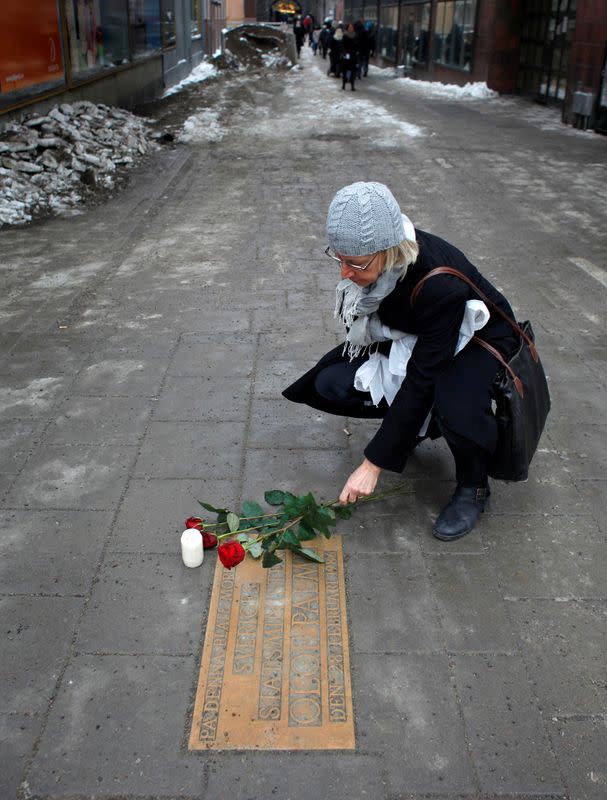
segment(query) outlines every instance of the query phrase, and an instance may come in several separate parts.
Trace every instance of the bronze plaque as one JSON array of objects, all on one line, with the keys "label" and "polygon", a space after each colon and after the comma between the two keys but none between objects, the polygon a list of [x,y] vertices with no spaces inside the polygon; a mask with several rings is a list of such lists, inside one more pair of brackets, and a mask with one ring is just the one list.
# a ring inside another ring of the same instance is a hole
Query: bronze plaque
[{"label": "bronze plaque", "polygon": [[233,570],[225,570],[218,560],[216,567],[189,744],[190,749],[353,749],[355,745],[341,536],[334,534],[330,540],[318,539],[311,544],[326,562],[320,565],[285,551],[283,564],[266,569],[249,556]]}]

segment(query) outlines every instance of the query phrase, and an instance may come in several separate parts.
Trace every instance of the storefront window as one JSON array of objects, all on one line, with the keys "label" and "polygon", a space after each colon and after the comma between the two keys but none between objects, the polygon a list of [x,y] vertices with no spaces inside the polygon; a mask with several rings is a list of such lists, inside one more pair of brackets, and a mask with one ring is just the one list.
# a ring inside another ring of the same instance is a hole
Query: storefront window
[{"label": "storefront window", "polygon": [[21,0],[3,11],[3,21],[0,27],[0,105],[4,106],[9,105],[19,97],[27,96],[64,83],[64,71],[61,47],[60,29],[57,8],[55,0]]},{"label": "storefront window", "polygon": [[428,49],[431,3],[425,2],[402,6],[401,11],[403,26],[401,30],[401,52],[405,67],[410,67],[420,64],[426,64],[428,60]]},{"label": "storefront window", "polygon": [[191,33],[192,37],[196,37],[200,35],[202,30],[201,23],[201,0],[191,0]]},{"label": "storefront window", "polygon": [[176,43],[175,12],[175,0],[161,0],[162,39],[162,43],[164,47],[174,47]]},{"label": "storefront window", "polygon": [[125,0],[71,0],[66,7],[66,16],[69,40],[72,75],[79,77],[105,67],[113,67],[129,62],[128,26],[127,11]]},{"label": "storefront window", "polygon": [[471,59],[476,11],[476,0],[448,0],[444,2],[438,2],[434,44],[434,61],[450,66],[457,67],[469,71],[471,67]]},{"label": "storefront window", "polygon": [[394,60],[396,56],[396,39],[398,20],[398,5],[380,8],[379,24],[376,39],[376,54],[389,60]]},{"label": "storefront window", "polygon": [[129,20],[133,53],[137,57],[148,54],[159,49],[161,45],[160,36],[160,9],[159,0],[129,0]]}]

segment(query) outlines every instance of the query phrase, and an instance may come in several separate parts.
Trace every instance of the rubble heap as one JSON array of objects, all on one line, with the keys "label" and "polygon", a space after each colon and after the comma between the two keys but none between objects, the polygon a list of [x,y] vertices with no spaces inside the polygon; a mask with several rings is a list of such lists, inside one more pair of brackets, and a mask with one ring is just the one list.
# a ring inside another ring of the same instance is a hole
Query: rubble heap
[{"label": "rubble heap", "polygon": [[254,68],[287,69],[293,66],[297,59],[293,35],[288,33],[275,25],[260,23],[245,23],[231,28],[225,32],[223,52],[216,62],[220,69],[233,68],[242,70]]},{"label": "rubble heap", "polygon": [[96,188],[111,189],[121,171],[132,165],[155,145],[154,136],[149,129],[150,122],[121,109],[79,100],[71,104],[62,104],[43,115],[35,114],[23,117],[20,122],[10,122],[0,129],[0,226],[22,224],[47,214],[65,212],[77,205]]}]

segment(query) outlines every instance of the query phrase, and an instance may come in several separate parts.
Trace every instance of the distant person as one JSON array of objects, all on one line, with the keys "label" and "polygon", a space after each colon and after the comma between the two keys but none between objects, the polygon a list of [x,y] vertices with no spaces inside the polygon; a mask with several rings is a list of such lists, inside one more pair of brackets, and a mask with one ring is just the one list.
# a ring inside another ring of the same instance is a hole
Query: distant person
[{"label": "distant person", "polygon": [[351,90],[355,92],[355,80],[357,75],[359,46],[355,29],[353,23],[348,23],[343,37],[340,58],[340,70],[342,78],[342,90],[345,90],[347,82],[351,84]]},{"label": "distant person", "polygon": [[312,47],[313,53],[316,57],[318,51],[319,45],[319,41],[321,30],[317,28],[313,30],[312,37]]},{"label": "distant person", "polygon": [[308,41],[308,46],[311,46],[312,42],[312,37],[314,24],[312,16],[307,13],[303,20],[304,34]]},{"label": "distant person", "polygon": [[340,63],[342,46],[344,34],[343,29],[338,26],[333,32],[329,45],[330,66],[327,74],[330,75],[331,73],[338,77],[340,76]]},{"label": "distant person", "polygon": [[[498,443],[498,424],[492,408],[492,382],[502,367],[494,355],[470,338],[470,329],[482,328],[482,338],[508,360],[519,347],[519,338],[507,320],[515,320],[509,302],[476,268],[459,249],[435,235],[414,227],[386,185],[374,182],[357,182],[338,190],[330,205],[325,226],[329,245],[325,253],[341,279],[337,282],[335,316],[343,323],[345,340],[282,393],[287,399],[326,412],[347,417],[382,418],[382,422],[365,449],[363,462],[347,479],[339,496],[340,503],[351,503],[374,492],[381,470],[402,472],[411,453],[424,438],[444,437],[455,461],[456,489],[450,502],[442,509],[432,529],[436,539],[453,541],[472,531],[490,495],[488,480],[489,463]],[[484,293],[492,305],[481,310],[477,293],[461,277],[439,273],[420,283],[436,267],[449,266],[463,273]],[[406,334],[412,334],[407,357],[398,345]],[[474,319],[467,332],[461,325],[470,311]],[[387,364],[380,369],[374,365],[383,358]],[[392,349],[396,347],[398,354],[393,364]]]},{"label": "distant person", "polygon": [[293,25],[293,29],[295,37],[296,47],[298,59],[300,57],[300,53],[304,42],[305,34],[303,23],[301,16],[297,15],[294,19]]},{"label": "distant person", "polygon": [[325,22],[324,26],[322,29],[319,36],[319,45],[321,54],[324,60],[326,58],[329,47],[333,34],[331,22],[330,20]]}]

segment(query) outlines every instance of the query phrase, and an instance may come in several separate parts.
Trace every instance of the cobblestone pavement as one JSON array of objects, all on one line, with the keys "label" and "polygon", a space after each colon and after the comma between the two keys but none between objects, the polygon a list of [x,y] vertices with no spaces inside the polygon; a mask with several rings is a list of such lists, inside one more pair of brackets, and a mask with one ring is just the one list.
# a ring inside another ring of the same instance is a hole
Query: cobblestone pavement
[{"label": "cobblestone pavement", "polygon": [[[1,518],[0,797],[238,800],[331,798],[602,799],[607,796],[605,676],[606,569],[605,422],[606,138],[560,126],[553,112],[516,99],[485,102],[431,98],[378,71],[346,93],[306,51],[303,70],[284,75],[243,75],[233,80],[223,139],[160,151],[117,198],[79,216],[2,232],[0,320]],[[231,504],[275,486],[334,497],[376,425],[324,416],[281,400],[280,389],[339,339],[332,317],[334,274],[322,258],[324,215],[334,191],[356,178],[387,182],[416,224],[455,242],[512,300],[519,316],[533,320],[552,390],[553,412],[527,484],[494,484],[491,508],[473,534],[453,544],[433,540],[430,524],[454,487],[450,461],[442,441],[419,449],[404,473],[414,493],[358,512],[344,529],[357,750],[351,753],[189,753],[186,745],[213,568],[185,569],[178,554],[178,535],[198,496]]]}]

